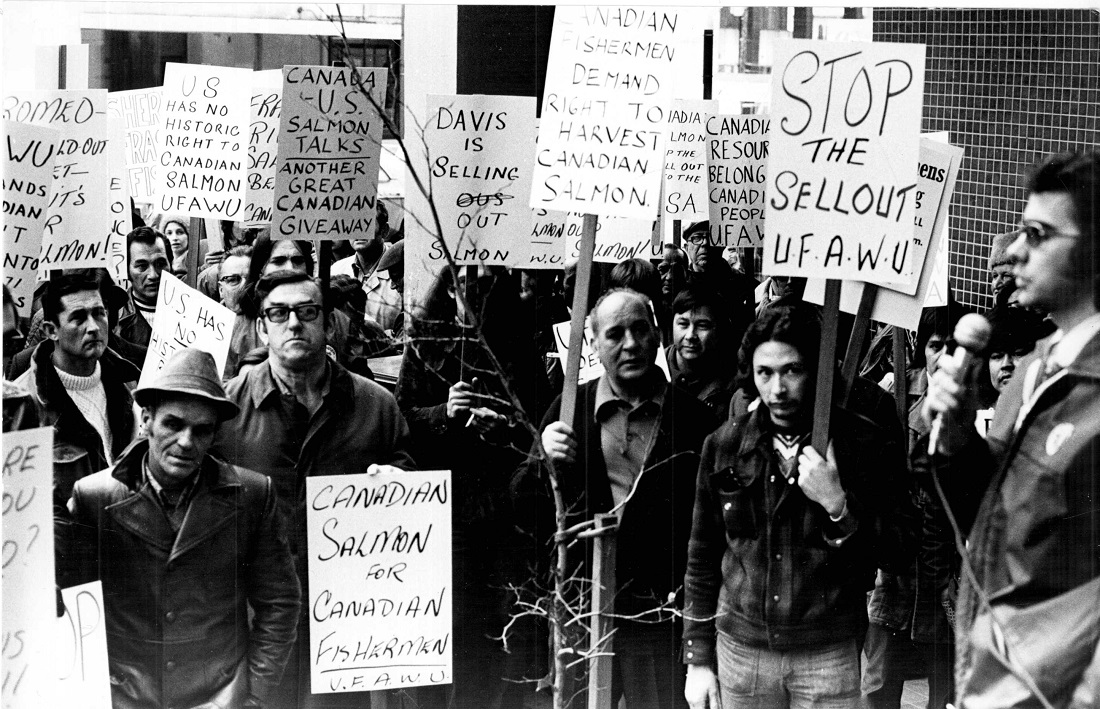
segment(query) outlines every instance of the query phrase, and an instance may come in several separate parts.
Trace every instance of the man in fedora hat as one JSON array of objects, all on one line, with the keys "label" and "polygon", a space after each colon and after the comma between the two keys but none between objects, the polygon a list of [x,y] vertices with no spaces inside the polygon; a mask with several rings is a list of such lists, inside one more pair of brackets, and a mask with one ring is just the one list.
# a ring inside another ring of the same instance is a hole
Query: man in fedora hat
[{"label": "man in fedora hat", "polygon": [[63,587],[98,579],[103,584],[113,707],[118,708],[262,706],[270,690],[279,682],[295,639],[301,593],[272,481],[264,475],[217,460],[207,454],[220,423],[238,415],[238,407],[226,398],[214,360],[208,353],[186,348],[171,356],[156,377],[133,392],[148,436],[132,444],[113,467],[80,480],[74,488],[66,517],[58,526],[58,576]]}]

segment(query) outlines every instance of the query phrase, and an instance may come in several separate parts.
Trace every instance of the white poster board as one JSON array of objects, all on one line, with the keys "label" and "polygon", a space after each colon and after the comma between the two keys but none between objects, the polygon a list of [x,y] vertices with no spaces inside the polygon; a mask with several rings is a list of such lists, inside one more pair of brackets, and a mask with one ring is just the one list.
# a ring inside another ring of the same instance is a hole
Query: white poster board
[{"label": "white poster board", "polygon": [[[659,226],[657,221],[619,217],[607,217],[598,220],[593,258],[594,263],[618,263],[626,259],[639,258],[644,260],[659,259],[663,254],[663,244],[658,240],[654,247],[654,230]],[[573,236],[567,237],[566,244],[566,259],[576,259],[579,255],[584,216],[579,213],[571,213],[566,216],[566,231]]]},{"label": "white poster board", "polygon": [[245,228],[260,227],[270,224],[274,200],[276,172],[278,163],[278,140],[282,101],[282,70],[266,70],[253,72],[250,106],[250,122],[248,136],[248,165],[246,206],[243,220]]},{"label": "white poster board", "polygon": [[[924,262],[916,289],[912,295],[889,289],[879,289],[870,319],[912,330],[917,330],[922,308],[946,304],[946,267],[948,234],[946,226],[950,203],[964,151],[961,147],[941,144],[921,138],[922,162],[946,170],[928,245],[923,254]],[[855,313],[862,295],[863,283],[843,281],[841,291],[840,309],[844,312]],[[825,281],[821,279],[809,279],[803,296],[806,301],[820,304],[824,302]],[[914,236],[920,230],[914,224]],[[938,266],[934,266],[937,259],[943,262]],[[936,302],[941,294],[944,302]]]},{"label": "white poster board", "polygon": [[147,352],[138,386],[143,386],[163,367],[165,362],[175,351],[186,348],[196,348],[209,353],[213,356],[218,372],[224,371],[230,347],[230,340],[236,315],[231,310],[184,283],[179,279],[166,271],[162,273],[153,325]]},{"label": "white poster board", "polygon": [[3,187],[3,269],[4,281],[11,291],[17,310],[21,316],[28,317],[38,270],[43,230],[47,217],[52,191],[56,149],[59,133],[56,129],[30,125],[4,120]]},{"label": "white poster board", "polygon": [[768,134],[771,128],[771,118],[767,115],[717,115],[707,118],[705,128],[707,139],[707,180],[710,229],[709,242],[711,246],[758,247],[763,245],[768,152],[769,148]]},{"label": "white poster board", "polygon": [[375,231],[376,202],[383,124],[375,106],[383,106],[386,92],[386,69],[360,69],[357,79],[354,69],[317,66],[284,66],[279,136],[279,162],[276,175],[271,235],[273,239],[372,239]]},{"label": "white poster board", "polygon": [[4,647],[3,654],[3,704],[6,709],[34,709],[57,705],[53,700],[54,669],[52,647],[56,617],[53,512],[53,427],[45,427],[3,434],[3,508],[2,523],[3,545],[2,594]]},{"label": "white poster board", "polygon": [[681,20],[679,11],[671,6],[651,7],[559,6],[555,13],[540,124],[531,201],[532,208],[657,220],[664,164],[666,123],[677,79],[677,52],[683,54],[683,46],[697,23]]},{"label": "white poster board", "polygon": [[718,102],[711,100],[675,100],[669,115],[668,132],[665,148],[663,203],[663,213],[665,217],[687,221],[708,219],[707,196],[707,138],[705,126],[708,116],[718,112]]},{"label": "white poster board", "polygon": [[[427,101],[427,116],[424,135],[430,161],[431,188],[442,227],[444,242],[459,265],[498,265],[524,267],[530,259],[523,239],[517,237],[532,230],[533,215],[527,200],[531,192],[532,164],[530,147],[535,141],[535,98],[529,97],[471,95],[429,95]],[[445,262],[442,247],[434,240],[429,249],[429,257],[441,265]]]},{"label": "white poster board", "polygon": [[162,124],[161,108],[163,91],[161,87],[108,93],[107,105],[109,112],[122,118],[125,131],[125,162],[127,173],[126,185],[135,202],[151,204],[155,202],[155,188],[160,152],[159,130]]},{"label": "white poster board", "polygon": [[75,707],[82,709],[112,709],[102,582],[94,582],[62,590],[65,611],[63,616],[56,620],[56,633],[54,663],[57,669],[57,694],[58,706]]},{"label": "white poster board", "polygon": [[128,189],[128,169],[125,157],[127,141],[123,118],[109,111],[107,116],[108,130],[108,188],[110,215],[107,236],[107,269],[114,283],[125,290],[130,286],[126,249],[126,237],[133,227],[133,219],[130,201],[131,195]]},{"label": "white poster board", "polygon": [[167,63],[165,69],[160,129],[160,168],[155,174],[157,203],[161,212],[194,217],[239,221],[243,219],[246,188],[250,85],[252,72],[246,69],[191,64]]},{"label": "white poster board", "polygon": [[322,694],[452,683],[453,619],[452,600],[451,471],[404,471],[391,473],[306,477],[311,679],[311,693]]},{"label": "white poster board", "polygon": [[56,129],[60,134],[56,149],[53,189],[43,234],[39,269],[55,269],[106,266],[108,262],[106,236],[109,231],[108,161],[107,92],[103,90],[51,91],[26,91],[4,97],[3,119]]},{"label": "white poster board", "polygon": [[907,280],[911,262],[919,136],[924,84],[925,45],[914,44],[868,43],[837,43],[807,40],[782,40],[776,44],[772,78],[772,128],[770,132],[763,274],[801,276],[895,284]]}]

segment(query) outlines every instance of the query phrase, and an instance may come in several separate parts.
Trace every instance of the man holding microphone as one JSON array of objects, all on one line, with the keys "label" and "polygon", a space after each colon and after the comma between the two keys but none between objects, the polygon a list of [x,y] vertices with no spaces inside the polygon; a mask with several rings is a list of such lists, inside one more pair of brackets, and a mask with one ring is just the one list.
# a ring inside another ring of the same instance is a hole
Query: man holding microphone
[{"label": "man holding microphone", "polygon": [[1076,152],[1049,157],[1032,176],[1020,232],[1008,248],[1021,306],[1046,309],[1058,330],[1025,359],[999,399],[987,440],[980,439],[973,424],[977,402],[973,368],[947,357],[931,379],[923,414],[931,422],[938,418],[939,434],[934,443],[937,475],[968,545],[955,619],[957,706],[1052,706],[1080,708],[1100,706],[1100,416],[1100,313],[1097,285],[1100,261],[1097,209],[1100,204],[1100,152]]}]

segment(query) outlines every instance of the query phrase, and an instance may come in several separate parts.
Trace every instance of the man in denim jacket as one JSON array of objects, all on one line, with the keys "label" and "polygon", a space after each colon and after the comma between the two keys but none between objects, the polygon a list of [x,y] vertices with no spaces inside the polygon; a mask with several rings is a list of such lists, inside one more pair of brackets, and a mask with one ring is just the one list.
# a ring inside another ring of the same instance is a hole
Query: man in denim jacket
[{"label": "man in denim jacket", "polygon": [[685,695],[693,709],[721,707],[858,707],[860,700],[859,646],[867,626],[866,593],[873,586],[876,568],[905,569],[910,559],[911,505],[904,487],[905,455],[897,438],[862,416],[833,405],[830,444],[824,456],[809,446],[820,323],[813,309],[803,304],[767,310],[746,332],[739,359],[739,373],[746,388],[759,394],[759,404],[719,429],[703,444],[685,583],[684,661],[688,666]]}]

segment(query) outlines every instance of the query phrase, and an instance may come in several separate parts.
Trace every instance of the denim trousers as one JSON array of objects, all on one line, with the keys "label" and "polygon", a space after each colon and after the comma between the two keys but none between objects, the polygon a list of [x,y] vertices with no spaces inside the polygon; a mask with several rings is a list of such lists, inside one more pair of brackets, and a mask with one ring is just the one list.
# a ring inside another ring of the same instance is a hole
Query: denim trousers
[{"label": "denim trousers", "polygon": [[856,709],[860,706],[860,651],[858,641],[854,638],[818,647],[783,651],[748,646],[719,631],[717,646],[718,672],[723,709],[758,709],[789,708]]}]

